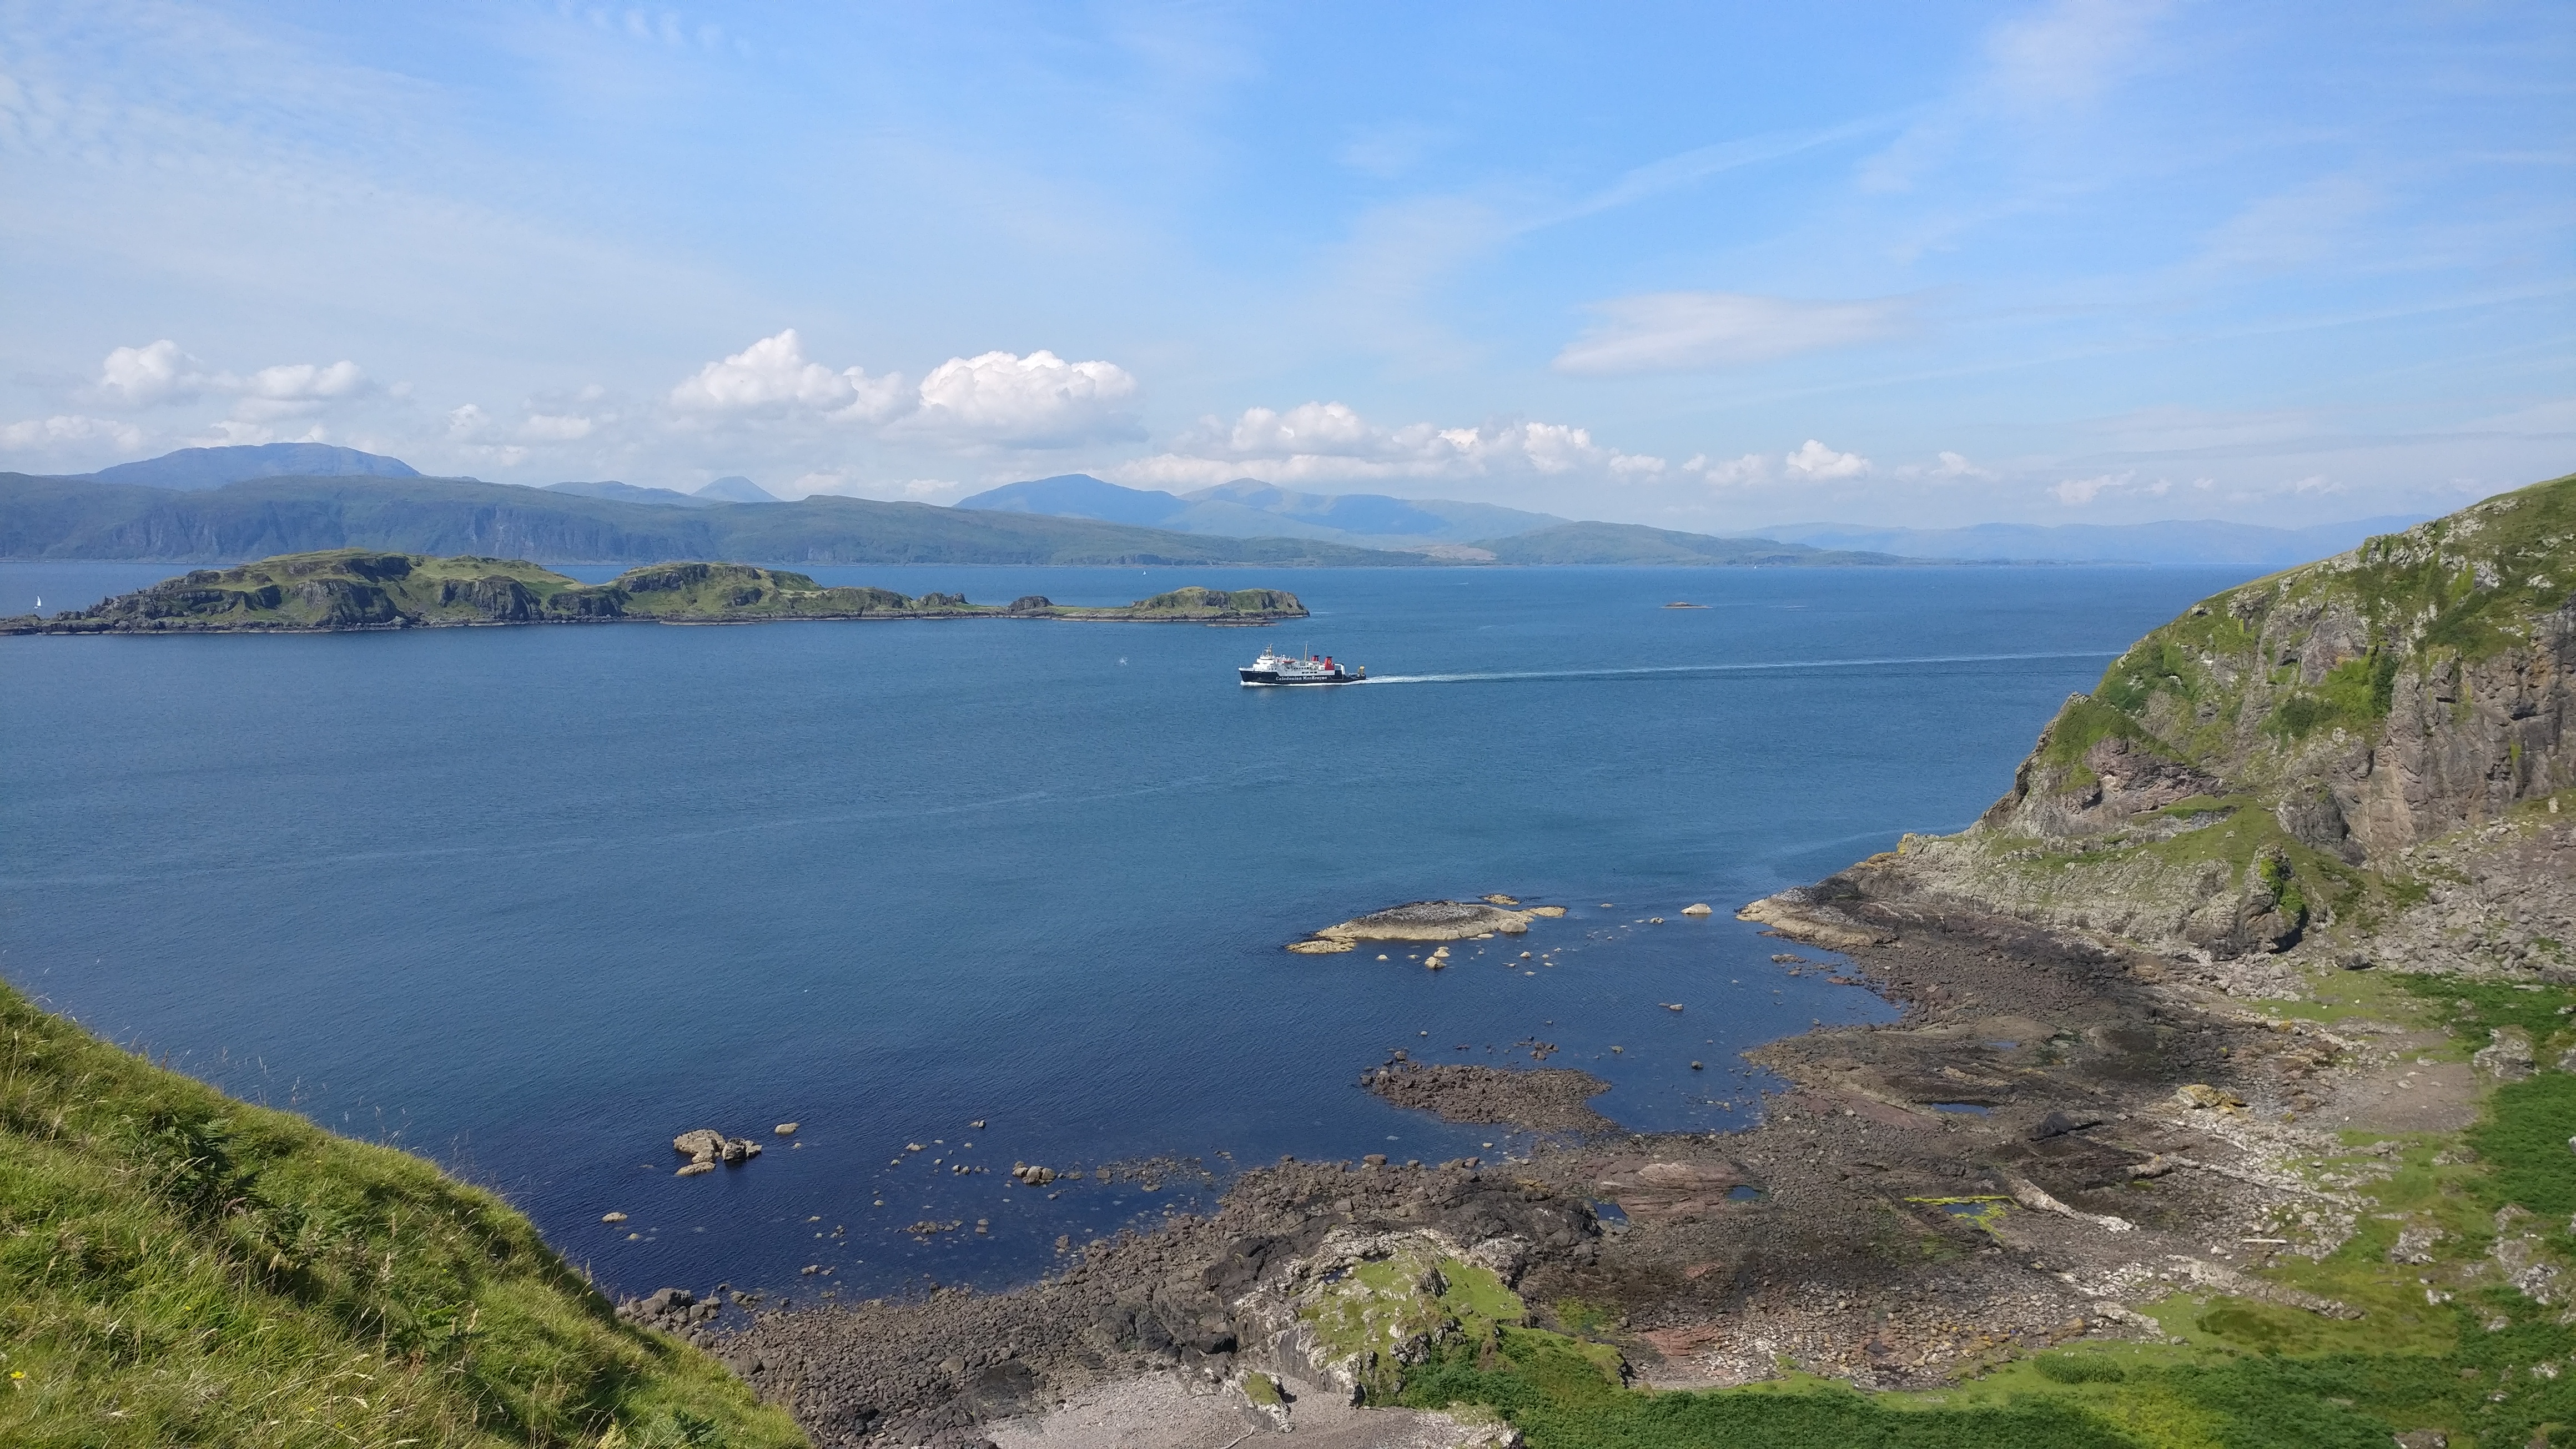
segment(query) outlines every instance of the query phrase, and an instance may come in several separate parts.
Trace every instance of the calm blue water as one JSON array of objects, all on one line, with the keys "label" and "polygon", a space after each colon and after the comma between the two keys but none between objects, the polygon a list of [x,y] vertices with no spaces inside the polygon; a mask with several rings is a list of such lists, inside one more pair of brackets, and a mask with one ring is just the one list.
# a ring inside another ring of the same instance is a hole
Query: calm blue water
[{"label": "calm blue water", "polygon": [[[1616,1084],[1598,1104],[1631,1127],[1720,1129],[1746,1121],[1760,1087],[1735,1054],[1811,1023],[1888,1017],[1867,992],[1786,974],[1732,906],[1889,846],[1901,830],[1960,828],[2001,791],[2041,722],[2135,636],[2244,572],[2186,569],[1164,571],[904,568],[815,570],[829,581],[1114,603],[1189,582],[1293,587],[1318,617],[1269,631],[985,621],[682,629],[636,626],[258,638],[0,639],[0,972],[57,1008],[238,1093],[429,1153],[507,1194],[611,1287],[717,1282],[873,1293],[933,1276],[1000,1285],[1044,1270],[1053,1246],[1195,1200],[1183,1184],[1011,1188],[1007,1167],[1179,1155],[1223,1172],[1280,1155],[1448,1158],[1509,1139],[1394,1112],[1354,1086],[1394,1047],[1434,1060],[1521,1061],[1531,1037]],[[1520,940],[1460,945],[1453,970],[1277,949],[1305,932],[1374,906],[1495,891],[1577,908]],[[1366,664],[1383,682],[1324,691],[1244,691],[1232,668],[1274,642]],[[0,565],[0,601],[104,593],[175,572],[163,566]],[[699,1125],[774,1141],[747,1167],[679,1181],[667,1139]],[[992,1223],[921,1244],[899,1230],[921,1218]],[[795,1149],[766,1131],[801,1121]]]}]

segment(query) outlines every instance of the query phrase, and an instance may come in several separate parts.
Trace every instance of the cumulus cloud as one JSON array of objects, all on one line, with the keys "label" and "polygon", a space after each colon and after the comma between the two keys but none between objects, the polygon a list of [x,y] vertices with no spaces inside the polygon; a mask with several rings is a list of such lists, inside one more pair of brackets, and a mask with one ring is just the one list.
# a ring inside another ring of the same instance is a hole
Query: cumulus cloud
[{"label": "cumulus cloud", "polygon": [[104,358],[98,378],[85,390],[92,400],[111,406],[137,409],[192,402],[210,393],[234,397],[233,421],[255,427],[289,417],[309,415],[335,403],[356,399],[374,390],[360,365],[346,359],[327,364],[291,363],[261,368],[245,376],[225,371],[211,371],[166,337],[140,347],[116,347]]},{"label": "cumulus cloud", "polygon": [[1104,470],[1114,481],[1152,487],[1196,487],[1250,475],[1281,485],[1524,477],[1587,478],[1626,482],[1653,478],[1670,467],[1662,457],[1629,453],[1598,443],[1587,429],[1566,424],[1501,419],[1470,427],[1444,427],[1427,421],[1388,428],[1371,424],[1339,402],[1310,402],[1286,410],[1252,407],[1230,422],[1212,416],[1175,438],[1169,451]]},{"label": "cumulus cloud", "polygon": [[201,392],[206,380],[201,366],[183,352],[173,340],[161,339],[142,347],[117,347],[108,354],[91,392],[99,400],[127,407],[144,407],[161,403],[191,400]]},{"label": "cumulus cloud", "polygon": [[1840,479],[1866,475],[1873,470],[1870,460],[1855,453],[1839,452],[1811,437],[1797,450],[1784,456],[1784,465],[1791,471],[1813,480]]},{"label": "cumulus cloud", "polygon": [[666,400],[675,419],[696,425],[774,422],[861,425],[894,436],[922,436],[964,446],[1045,449],[1144,435],[1135,418],[1120,407],[1138,392],[1135,378],[1112,361],[1068,361],[1045,349],[1022,355],[997,350],[972,357],[951,357],[912,386],[901,374],[872,375],[857,366],[836,370],[807,358],[792,327],[704,367],[672,389]]},{"label": "cumulus cloud", "polygon": [[857,366],[837,371],[805,358],[796,329],[788,328],[723,359],[705,364],[698,373],[673,388],[667,401],[681,415],[717,420],[808,416],[840,421],[883,422],[905,410],[913,402],[899,375],[873,377]]},{"label": "cumulus cloud", "polygon": [[1143,428],[1121,405],[1137,393],[1136,379],[1116,364],[1104,361],[1067,362],[1049,351],[1041,350],[1022,356],[996,350],[970,358],[952,358],[925,375],[918,389],[918,410],[905,426],[970,442],[1021,448],[1056,448],[1084,442],[1143,437]]},{"label": "cumulus cloud", "polygon": [[1745,364],[1805,352],[1855,345],[1897,335],[1911,325],[1912,303],[1899,297],[1850,301],[1806,301],[1723,292],[1668,292],[1613,299],[1592,308],[1604,320],[1562,349],[1552,365],[1561,372],[1594,376],[1696,370]]},{"label": "cumulus cloud", "polygon": [[345,359],[328,365],[306,363],[271,366],[239,379],[224,377],[215,380],[218,385],[239,395],[234,410],[236,419],[256,424],[312,414],[333,403],[353,399],[371,390],[371,384],[357,364]]},{"label": "cumulus cloud", "polygon": [[1769,458],[1764,454],[1748,453],[1732,459],[1710,459],[1704,455],[1695,455],[1682,465],[1682,471],[1696,475],[1711,486],[1721,487],[1744,486],[1768,481],[1770,477]]}]

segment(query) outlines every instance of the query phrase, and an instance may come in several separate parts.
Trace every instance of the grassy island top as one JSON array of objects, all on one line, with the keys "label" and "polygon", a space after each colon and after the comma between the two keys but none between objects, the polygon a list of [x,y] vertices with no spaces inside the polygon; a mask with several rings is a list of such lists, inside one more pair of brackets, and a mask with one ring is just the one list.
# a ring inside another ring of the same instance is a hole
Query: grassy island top
[{"label": "grassy island top", "polygon": [[248,1105],[107,1044],[0,988],[0,1359],[0,1442],[29,1446],[500,1446],[697,1445],[784,1449],[805,1437],[713,1359],[669,1336],[618,1322],[610,1305],[506,1203],[398,1150],[339,1138],[290,1113]]},{"label": "grassy island top", "polygon": [[0,633],[303,632],[510,624],[646,621],[678,624],[985,617],[1058,620],[1259,624],[1308,614],[1295,595],[1284,590],[1183,588],[1117,608],[1064,607],[1035,594],[1001,605],[971,605],[962,594],[931,593],[916,597],[872,587],[824,587],[805,574],[735,563],[677,562],[638,567],[604,584],[586,585],[527,561],[468,556],[448,557],[345,549],[282,555],[223,570],[200,570],[64,615],[0,620]]}]

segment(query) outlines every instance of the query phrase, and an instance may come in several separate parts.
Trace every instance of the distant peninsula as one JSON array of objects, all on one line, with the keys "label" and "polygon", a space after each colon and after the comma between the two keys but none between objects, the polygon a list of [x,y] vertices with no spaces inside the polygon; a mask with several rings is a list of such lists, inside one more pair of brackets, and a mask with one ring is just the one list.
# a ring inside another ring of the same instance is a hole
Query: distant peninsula
[{"label": "distant peninsula", "polygon": [[585,584],[527,561],[473,556],[446,557],[341,549],[282,555],[223,570],[198,570],[73,613],[0,619],[0,634],[92,634],[243,632],[316,632],[557,623],[727,624],[801,620],[994,618],[1255,625],[1308,615],[1296,595],[1282,590],[1183,588],[1117,607],[1071,607],[1032,594],[1003,605],[972,605],[961,594],[931,593],[916,597],[873,587],[824,587],[805,574],[736,563],[682,562],[637,567],[604,584]]}]

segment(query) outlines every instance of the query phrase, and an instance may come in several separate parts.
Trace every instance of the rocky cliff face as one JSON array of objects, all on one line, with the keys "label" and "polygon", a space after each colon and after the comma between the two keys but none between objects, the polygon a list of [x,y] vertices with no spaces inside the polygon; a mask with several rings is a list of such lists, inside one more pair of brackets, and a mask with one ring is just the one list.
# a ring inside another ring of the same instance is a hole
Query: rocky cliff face
[{"label": "rocky cliff face", "polygon": [[2576,789],[2576,476],[2513,492],[2324,561],[2253,582],[2205,600],[2130,648],[2090,694],[2071,697],[2017,771],[2012,789],[1965,835],[1917,838],[1822,889],[1996,910],[2052,926],[2112,934],[2179,956],[2216,961],[2280,952],[2332,933],[2348,943],[2424,899],[2419,847],[2556,812],[2558,794]]}]

